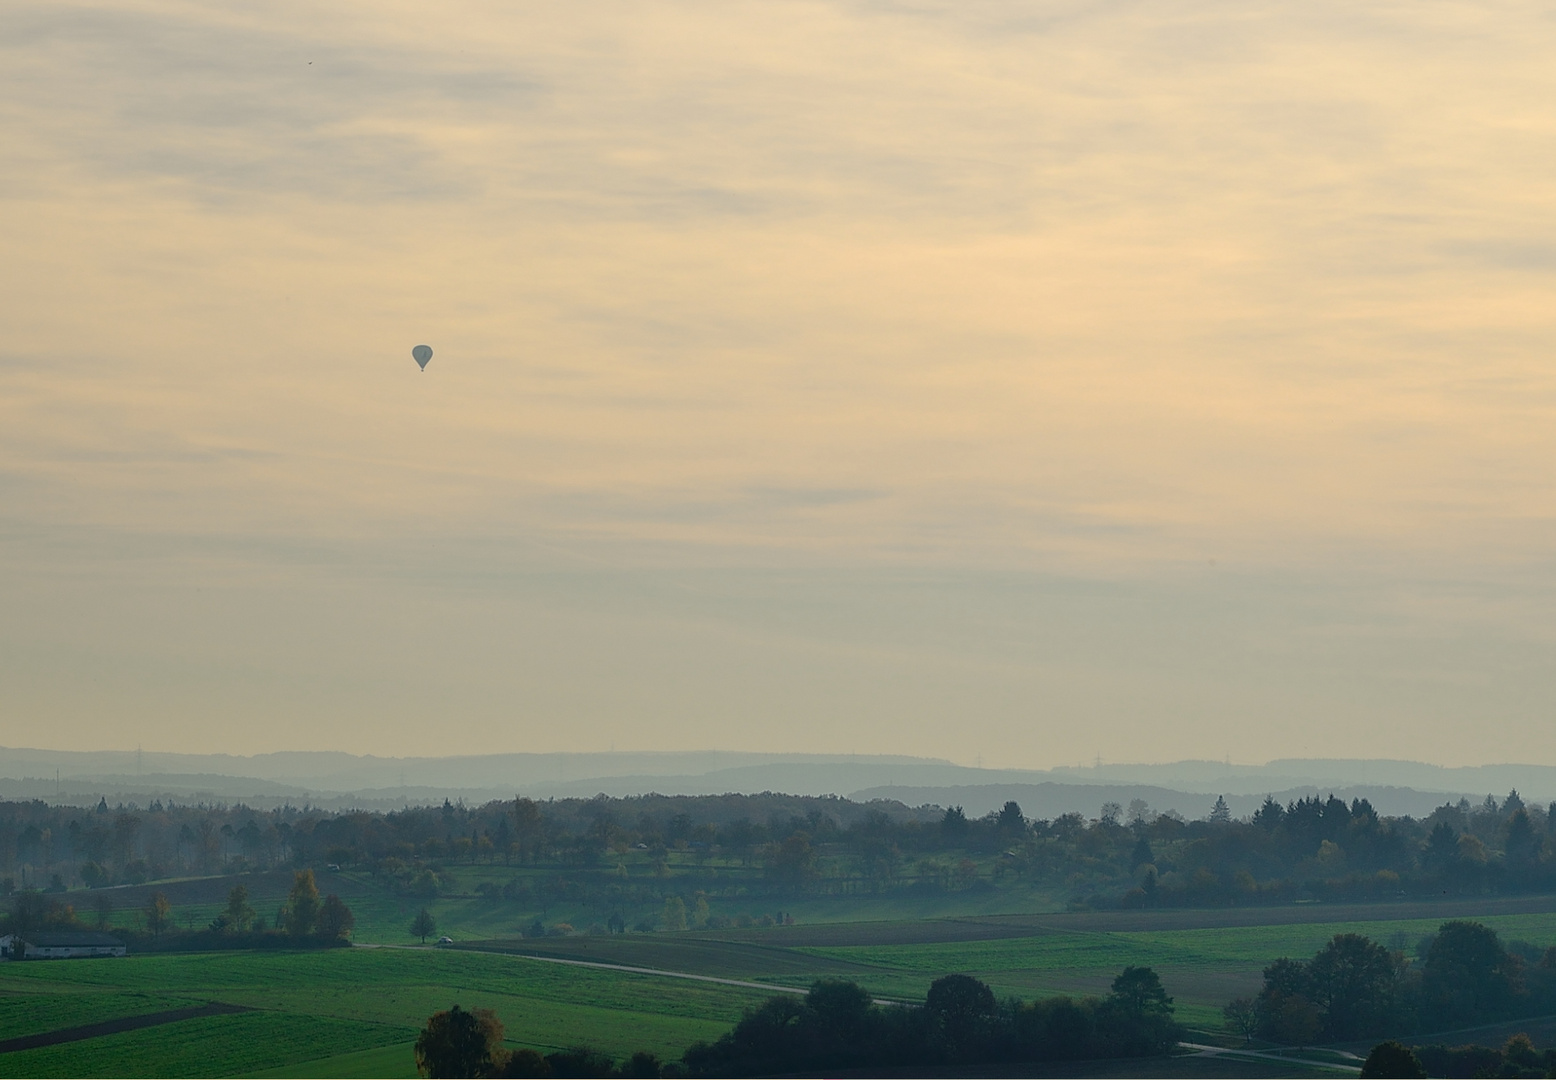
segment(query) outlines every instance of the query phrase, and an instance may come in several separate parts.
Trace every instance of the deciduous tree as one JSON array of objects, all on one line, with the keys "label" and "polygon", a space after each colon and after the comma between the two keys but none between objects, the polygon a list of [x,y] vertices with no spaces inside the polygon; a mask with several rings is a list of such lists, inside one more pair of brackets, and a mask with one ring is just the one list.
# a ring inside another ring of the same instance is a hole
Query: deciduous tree
[{"label": "deciduous tree", "polygon": [[1423,971],[1422,990],[1428,1011],[1438,1022],[1458,1027],[1469,1026],[1496,1018],[1504,1013],[1519,987],[1517,976],[1518,962],[1504,950],[1495,931],[1479,923],[1463,921],[1451,921],[1442,924],[1428,951]]},{"label": "deciduous tree", "polygon": [[1427,1074],[1413,1052],[1407,1047],[1396,1041],[1387,1041],[1374,1046],[1361,1068],[1360,1076],[1364,1078],[1425,1078]]},{"label": "deciduous tree", "polygon": [[1244,1038],[1245,1044],[1251,1041],[1258,1027],[1258,1013],[1252,998],[1242,997],[1229,1002],[1223,1009],[1223,1015],[1229,1028]]},{"label": "deciduous tree", "polygon": [[227,906],[223,914],[224,923],[223,928],[228,932],[238,932],[248,930],[252,925],[255,915],[254,909],[249,905],[247,888],[241,884],[233,887],[229,892]]},{"label": "deciduous tree", "polygon": [[294,873],[294,883],[288,895],[286,930],[295,937],[302,937],[311,933],[315,927],[320,905],[320,896],[311,868]]},{"label": "deciduous tree", "polygon": [[997,1002],[991,989],[981,981],[965,974],[952,974],[937,979],[930,985],[924,1009],[954,1055],[959,1056],[970,1046],[980,1039],[997,1009]]},{"label": "deciduous tree", "polygon": [[1360,934],[1338,934],[1306,965],[1310,1000],[1320,1010],[1325,1038],[1336,1040],[1364,1035],[1386,1026],[1394,1004],[1394,986],[1397,970],[1393,957],[1387,949]]},{"label": "deciduous tree", "polygon": [[456,1003],[450,1010],[433,1014],[413,1047],[419,1075],[435,1078],[470,1078],[490,1076],[506,1063],[506,1053],[502,1050],[503,1026],[490,1009],[463,1010]]},{"label": "deciduous tree", "polygon": [[172,923],[172,908],[166,896],[159,891],[153,894],[148,901],[145,911],[147,929],[151,932],[154,938],[158,938],[165,929]]},{"label": "deciduous tree", "polygon": [[346,904],[335,894],[329,894],[322,903],[317,920],[317,932],[320,937],[333,940],[346,938],[354,928],[355,922],[354,915]]},{"label": "deciduous tree", "polygon": [[426,938],[436,932],[437,926],[432,913],[426,908],[422,908],[415,917],[410,926],[410,933],[415,936],[419,936],[424,945]]}]

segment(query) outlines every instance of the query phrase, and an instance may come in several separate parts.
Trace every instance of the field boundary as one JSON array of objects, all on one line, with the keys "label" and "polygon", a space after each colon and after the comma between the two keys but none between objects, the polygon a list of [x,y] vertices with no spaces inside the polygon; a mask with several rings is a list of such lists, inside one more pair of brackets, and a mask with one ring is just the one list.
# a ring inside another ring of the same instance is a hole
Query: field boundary
[{"label": "field boundary", "polygon": [[172,1023],[184,1020],[254,1011],[252,1007],[218,1002],[209,1002],[203,1005],[124,1017],[0,1041],[0,1054],[56,1045]]},{"label": "field boundary", "polygon": [[[802,996],[809,993],[808,988],[757,982],[668,970],[597,961],[583,960],[506,950],[488,949],[466,946],[463,951],[479,952],[550,963],[702,982]],[[897,1006],[911,1003],[895,999],[871,998],[876,1005]]]},{"label": "field boundary", "polygon": [[551,955],[535,954],[511,950],[478,948],[474,946],[466,946],[463,951],[480,952],[548,963],[616,971],[660,977],[664,977],[719,984],[760,990],[803,995],[808,991],[801,988],[667,970],[597,961],[564,958]]}]

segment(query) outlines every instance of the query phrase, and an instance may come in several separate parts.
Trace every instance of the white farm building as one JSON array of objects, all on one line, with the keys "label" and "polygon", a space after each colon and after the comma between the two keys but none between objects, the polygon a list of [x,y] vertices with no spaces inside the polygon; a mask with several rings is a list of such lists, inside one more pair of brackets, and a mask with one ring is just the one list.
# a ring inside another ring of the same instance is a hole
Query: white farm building
[{"label": "white farm building", "polygon": [[0,938],[0,959],[20,960],[82,958],[87,957],[121,957],[126,955],[126,946],[122,941],[106,933],[92,932],[61,932],[42,931],[35,933],[6,935]]}]

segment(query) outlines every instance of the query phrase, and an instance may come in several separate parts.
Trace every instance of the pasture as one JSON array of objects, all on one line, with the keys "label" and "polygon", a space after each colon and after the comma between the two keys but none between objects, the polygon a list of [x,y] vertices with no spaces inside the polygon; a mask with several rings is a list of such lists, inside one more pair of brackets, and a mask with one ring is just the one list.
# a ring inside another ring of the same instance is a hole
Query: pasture
[{"label": "pasture", "polygon": [[380,1047],[406,1039],[401,1028],[296,1014],[253,1012],[188,1020],[94,1039],[0,1055],[0,1075],[23,1077],[67,1077],[109,1074],[119,1076],[195,1076],[232,1075],[265,1066],[297,1064],[352,1051]]},{"label": "pasture", "polygon": [[1060,994],[1104,994],[1116,973],[1129,964],[1152,966],[1160,973],[1185,1023],[1211,1030],[1220,1028],[1222,1006],[1233,998],[1258,992],[1262,968],[1279,956],[1308,957],[1336,934],[1355,932],[1409,952],[1448,918],[1475,918],[1498,930],[1504,939],[1556,944],[1556,898],[1522,898],[1504,900],[1067,914],[802,925],[754,930],[482,942],[473,947],[802,986],[819,977],[850,978],[882,997],[921,1001],[934,978],[957,971],[987,981],[999,994],[1030,998]]},{"label": "pasture", "polygon": [[[1028,937],[915,945],[833,946],[803,950],[825,960],[844,960],[878,969],[868,982],[878,993],[920,999],[934,978],[951,970],[970,974],[990,984],[997,993],[1030,998],[1058,994],[1105,994],[1112,978],[1128,964],[1154,967],[1175,999],[1180,1021],[1212,1030],[1221,1024],[1221,1007],[1234,997],[1256,994],[1261,985],[1261,969],[1279,956],[1307,958],[1336,934],[1355,932],[1385,940],[1400,934],[1412,948],[1417,940],[1436,931],[1442,919],[1428,918],[1385,922],[1344,922],[1127,932],[1064,928],[1038,930]],[[1521,938],[1546,944],[1556,943],[1556,914],[1492,917],[1483,920],[1508,938]]]},{"label": "pasture", "polygon": [[446,949],[392,946],[306,951],[141,954],[118,960],[0,964],[0,1022],[8,1033],[29,1034],[216,1001],[254,1011],[193,1019],[54,1046],[0,1054],[0,1075],[411,1075],[410,1044],[429,1014],[452,1004],[492,1008],[504,1022],[511,1045],[550,1051],[585,1042],[619,1058],[643,1048],[671,1060],[695,1040],[713,1040],[768,994],[765,990],[593,966],[617,965],[799,988],[822,976],[853,979],[879,997],[921,1001],[933,979],[952,972],[971,973],[1010,995],[1100,994],[1128,963],[1156,967],[1186,1024],[1216,1033],[1225,1001],[1257,990],[1261,968],[1280,955],[1308,957],[1336,933],[1356,932],[1409,951],[1448,918],[1477,918],[1512,940],[1556,944],[1556,897],[1496,900],[1138,912],[1047,913],[815,923],[762,928],[522,939],[508,933]]},{"label": "pasture", "polygon": [[33,1001],[43,1006],[33,1029],[48,1030],[212,1000],[252,1007],[256,1012],[194,1020],[0,1056],[0,1075],[228,1075],[279,1068],[322,1076],[316,1061],[352,1054],[345,1071],[355,1073],[368,1062],[400,1073],[399,1056],[363,1054],[395,1046],[405,1047],[402,1065],[410,1069],[409,1045],[429,1014],[457,1002],[468,1008],[491,1007],[505,1023],[511,1044],[547,1052],[586,1042],[620,1058],[642,1048],[672,1058],[693,1041],[716,1038],[765,995],[759,991],[550,964],[503,955],[419,949],[357,949],[317,952],[152,954],[116,960],[0,964],[0,1015],[30,1015]]},{"label": "pasture", "polygon": [[[162,994],[112,991],[85,994],[72,992],[56,993],[13,988],[8,984],[0,998],[0,1038],[7,1040],[125,1017],[152,1013],[194,1005],[202,1002]],[[3,973],[10,968],[0,968]]]}]

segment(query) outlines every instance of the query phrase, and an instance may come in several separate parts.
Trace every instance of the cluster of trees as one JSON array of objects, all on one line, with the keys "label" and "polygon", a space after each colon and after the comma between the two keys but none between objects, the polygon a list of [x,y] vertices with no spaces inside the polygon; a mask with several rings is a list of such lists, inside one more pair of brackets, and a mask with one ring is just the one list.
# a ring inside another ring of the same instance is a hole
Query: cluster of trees
[{"label": "cluster of trees", "polygon": [[141,909],[116,909],[106,902],[97,907],[95,920],[85,922],[72,905],[53,894],[25,891],[14,894],[8,911],[0,916],[0,934],[14,932],[22,935],[43,930],[78,930],[90,928],[118,932],[151,947],[202,948],[313,946],[345,943],[355,926],[355,915],[337,894],[321,896],[312,869],[295,872],[292,886],[271,928],[250,903],[247,888],[240,884],[229,890],[226,906],[204,929],[177,929],[172,906],[164,893],[154,891]]},{"label": "cluster of trees", "polygon": [[[622,1064],[586,1046],[557,1051],[543,1056],[530,1049],[510,1051],[503,1047],[504,1027],[491,1009],[463,1010],[457,1003],[449,1010],[434,1014],[419,1035],[413,1050],[419,1075],[435,1078],[515,1077],[519,1078],[572,1077],[660,1077],[666,1068],[655,1055],[641,1050]],[[670,1074],[679,1074],[672,1065]]]},{"label": "cluster of trees", "polygon": [[1466,1078],[1543,1078],[1556,1076],[1556,1049],[1537,1050],[1527,1033],[1511,1036],[1500,1048],[1472,1044],[1451,1047],[1443,1044],[1409,1047],[1395,1040],[1380,1043],[1371,1050],[1360,1072],[1361,1078],[1406,1078],[1423,1080],[1427,1077]]},{"label": "cluster of trees", "polygon": [[1094,819],[1077,812],[1031,822],[1014,801],[979,819],[959,809],[772,794],[495,801],[476,808],[448,802],[387,813],[331,812],[289,806],[263,813],[240,806],[55,807],[40,803],[0,803],[0,889],[91,887],[154,880],[174,874],[232,872],[285,865],[352,864],[407,896],[430,898],[452,890],[460,864],[502,864],[515,868],[509,885],[483,884],[488,899],[531,909],[562,903],[598,908],[600,922],[612,911],[659,909],[670,896],[840,894],[897,890],[940,892],[1021,886],[1068,893],[1075,906],[1162,907],[1451,893],[1464,894],[1556,888],[1556,833],[1550,807],[1529,806],[1513,791],[1503,800],[1444,805],[1424,820],[1380,817],[1366,799],[1305,798],[1282,805],[1270,799],[1247,820],[1235,821],[1219,798],[1201,821],[1152,812],[1144,802],[1104,805]]},{"label": "cluster of trees", "polygon": [[620,1065],[585,1047],[542,1057],[529,1050],[508,1054],[501,1047],[503,1027],[491,1011],[454,1009],[434,1015],[416,1043],[416,1061],[422,1075],[434,1077],[523,1076],[753,1076],[916,1065],[958,1068],[1000,1062],[1061,1061],[1108,1057],[1136,1057],[1166,1054],[1182,1034],[1173,1017],[1172,1001],[1151,968],[1128,967],[1113,982],[1111,991],[1104,999],[1055,998],[1029,1003],[1014,999],[998,1001],[989,986],[967,975],[948,975],[933,982],[924,1005],[879,1004],[859,985],[842,980],[818,980],[802,998],[788,995],[771,998],[714,1043],[690,1046],[679,1063],[663,1063],[643,1051]]},{"label": "cluster of trees", "polygon": [[1105,999],[1050,998],[1030,1003],[1015,999],[998,1001],[989,986],[967,975],[949,975],[934,981],[923,1006],[879,1005],[852,982],[828,980],[815,983],[805,998],[773,997],[715,1043],[692,1046],[683,1057],[684,1068],[690,1076],[734,1076],[914,1065],[941,1065],[954,1068],[1001,1062],[1065,1061],[1089,1058],[1150,1056],[1168,1053],[1182,1033],[1173,1019],[1172,1001],[1151,968],[1128,967],[1114,981]]},{"label": "cluster of trees", "polygon": [[1450,921],[1418,946],[1420,963],[1354,932],[1336,936],[1308,961],[1280,958],[1263,970],[1264,984],[1256,998],[1235,1000],[1224,1009],[1228,1024],[1244,1035],[1295,1045],[1337,1041],[1417,1031],[1447,1030],[1556,1012],[1556,946],[1542,951],[1526,944],[1509,950],[1492,929],[1472,921]]},{"label": "cluster of trees", "polygon": [[1422,1070],[1414,1075],[1457,1078],[1494,1077],[1531,1078],[1556,1076],[1556,1049],[1537,1050],[1528,1034],[1517,1034],[1508,1039],[1500,1048],[1472,1044],[1456,1046],[1438,1044],[1414,1047],[1412,1052]]},{"label": "cluster of trees", "polygon": [[1122,905],[1138,907],[1377,897],[1416,893],[1480,894],[1490,892],[1544,890],[1556,887],[1556,807],[1529,807],[1514,790],[1502,803],[1490,796],[1477,808],[1465,800],[1440,807],[1424,820],[1380,817],[1366,799],[1306,798],[1282,806],[1270,798],[1246,821],[1232,821],[1221,802],[1208,820],[1187,826],[1162,821],[1136,823],[1130,860],[1138,882],[1123,894]]}]

